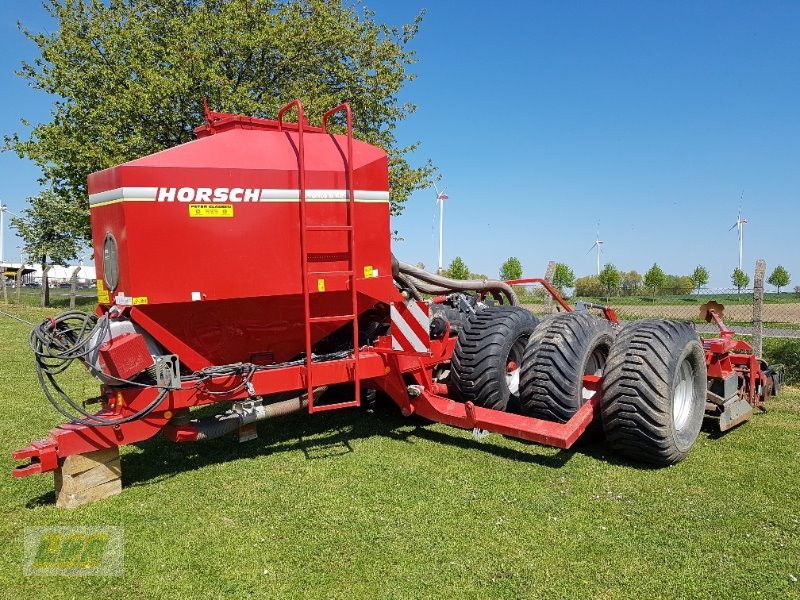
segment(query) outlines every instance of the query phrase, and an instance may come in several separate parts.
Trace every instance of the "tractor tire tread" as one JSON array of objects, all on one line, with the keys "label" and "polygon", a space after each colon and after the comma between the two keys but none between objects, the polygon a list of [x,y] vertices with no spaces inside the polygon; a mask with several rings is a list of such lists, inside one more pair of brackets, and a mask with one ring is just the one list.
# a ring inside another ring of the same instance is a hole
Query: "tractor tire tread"
[{"label": "tractor tire tread", "polygon": [[563,423],[569,420],[583,403],[582,397],[584,368],[587,360],[600,343],[609,348],[613,338],[613,331],[610,322],[589,313],[574,312],[558,314],[542,322],[531,337],[526,348],[520,380],[520,397],[523,415]]},{"label": "tractor tire tread", "polygon": [[[680,449],[673,440],[672,409],[672,381],[679,366],[679,358],[689,344],[694,346],[691,351],[695,357],[702,352],[693,324],[684,322],[656,319],[646,319],[631,323],[622,328],[609,354],[603,379],[603,397],[601,415],[607,442],[616,450],[630,457],[659,466],[673,464],[683,459],[690,449]],[[702,374],[705,378],[705,365],[703,361]]]},{"label": "tractor tire tread", "polygon": [[538,320],[531,312],[519,307],[509,306],[487,308],[471,316],[459,333],[451,362],[451,384],[457,397],[464,401],[470,401],[477,406],[499,410],[506,410],[509,395],[504,378],[506,364],[505,357],[499,358],[510,337],[520,333],[530,334],[538,324]]}]

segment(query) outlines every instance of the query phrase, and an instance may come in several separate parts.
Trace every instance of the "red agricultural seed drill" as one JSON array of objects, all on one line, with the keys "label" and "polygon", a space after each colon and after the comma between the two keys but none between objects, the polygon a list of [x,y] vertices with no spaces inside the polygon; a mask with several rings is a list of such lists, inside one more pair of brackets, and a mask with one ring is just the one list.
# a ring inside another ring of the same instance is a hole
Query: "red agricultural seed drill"
[{"label": "red agricultural seed drill", "polygon": [[[99,302],[95,314],[72,311],[43,322],[30,334],[40,381],[47,397],[68,421],[13,455],[26,462],[12,472],[17,477],[55,470],[57,489],[77,504],[102,496],[98,486],[112,487],[97,469],[119,476],[119,447],[162,433],[174,442],[189,442],[238,432],[241,440],[254,437],[256,421],[297,411],[320,412],[359,406],[365,393],[382,392],[404,413],[462,428],[487,431],[566,449],[571,447],[592,422],[600,421],[608,444],[630,458],[661,466],[683,460],[696,440],[705,414],[717,418],[723,431],[743,421],[777,388],[779,378],[722,324],[720,305],[703,307],[705,316],[720,323],[721,338],[701,341],[691,323],[651,319],[620,326],[612,309],[585,304],[574,309],[542,278],[513,281],[458,281],[434,275],[394,259],[390,247],[388,161],[384,150],[353,139],[350,107],[345,104],[326,112],[320,127],[310,126],[297,99],[269,120],[208,111],[194,141],[90,175],[88,180]],[[82,402],[71,398],[58,383],[59,375],[76,359],[101,381],[99,396]],[[540,320],[520,306],[512,286],[541,284],[557,303],[558,313]],[[218,415],[196,419],[192,410],[215,402],[225,405]],[[339,112],[347,134],[328,133],[328,120]],[[284,115],[296,108],[297,123],[285,122]]]}]

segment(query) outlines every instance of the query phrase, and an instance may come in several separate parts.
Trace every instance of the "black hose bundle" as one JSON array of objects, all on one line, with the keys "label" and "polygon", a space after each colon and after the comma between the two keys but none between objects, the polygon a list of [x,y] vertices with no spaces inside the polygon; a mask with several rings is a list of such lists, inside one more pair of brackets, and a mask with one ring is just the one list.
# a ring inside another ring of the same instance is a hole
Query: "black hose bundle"
[{"label": "black hose bundle", "polygon": [[517,306],[519,302],[516,294],[510,285],[502,281],[486,280],[457,280],[437,275],[403,262],[398,262],[398,271],[395,275],[395,279],[404,287],[410,290],[415,299],[421,299],[419,293],[432,294],[447,294],[462,291],[484,291],[490,293],[497,298],[502,294],[507,299],[509,304]]},{"label": "black hose bundle", "polygon": [[[92,361],[110,333],[110,324],[108,315],[99,316],[81,311],[72,310],[53,318],[47,319],[32,329],[29,339],[30,346],[35,356],[37,377],[46,397],[59,413],[74,423],[92,426],[103,425],[118,425],[145,417],[161,404],[170,388],[153,384],[118,378],[104,372],[103,377],[127,385],[161,389],[160,393],[144,408],[126,417],[118,419],[108,419],[89,412],[67,395],[55,377],[66,371],[75,359],[80,360],[93,370]],[[266,365],[257,365],[250,363],[239,363],[208,367],[181,378],[182,381],[194,381],[194,388],[204,387],[204,393],[217,396],[234,394],[245,388],[250,392],[251,381],[255,372],[305,364],[306,359],[302,357],[291,361]],[[225,375],[242,378],[235,387],[222,390],[212,390],[207,387],[208,380]],[[349,349],[318,355],[312,355],[312,362],[323,362],[345,358],[353,352]]]},{"label": "black hose bundle", "polygon": [[[47,319],[32,329],[29,339],[30,346],[35,356],[37,377],[46,397],[56,410],[73,423],[88,425],[117,425],[142,418],[154,410],[163,400],[170,388],[161,388],[161,391],[150,404],[133,414],[119,419],[106,419],[86,411],[82,406],[70,398],[56,380],[56,376],[66,371],[74,360],[78,359],[88,364],[93,356],[104,342],[110,327],[108,315],[99,316],[81,311],[68,311],[56,317]],[[118,380],[121,382],[144,387],[155,387],[127,380]],[[81,416],[77,416],[61,403],[66,403]],[[53,395],[52,391],[56,392],[61,401]]]}]

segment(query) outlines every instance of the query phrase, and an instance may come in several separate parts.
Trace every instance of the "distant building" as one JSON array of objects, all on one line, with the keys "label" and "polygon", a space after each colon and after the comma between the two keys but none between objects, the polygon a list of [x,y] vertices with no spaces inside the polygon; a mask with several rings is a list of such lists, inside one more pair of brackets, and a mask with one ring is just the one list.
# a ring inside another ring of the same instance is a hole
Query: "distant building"
[{"label": "distant building", "polygon": [[[22,276],[23,282],[41,281],[42,277],[42,272],[41,265],[13,263],[5,262],[1,266],[5,278],[15,278],[18,271],[22,269]],[[48,273],[48,279],[51,284],[69,283],[74,271],[79,265],[68,265],[66,266],[52,266]],[[79,285],[93,285],[96,279],[96,268],[92,265],[80,265],[80,269],[77,280]]]}]

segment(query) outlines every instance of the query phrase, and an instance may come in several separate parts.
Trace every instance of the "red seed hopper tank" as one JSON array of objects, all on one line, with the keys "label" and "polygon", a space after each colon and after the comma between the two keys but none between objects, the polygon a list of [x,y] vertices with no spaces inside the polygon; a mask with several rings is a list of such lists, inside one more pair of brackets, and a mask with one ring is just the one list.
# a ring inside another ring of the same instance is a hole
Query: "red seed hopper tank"
[{"label": "red seed hopper tank", "polygon": [[[103,305],[131,306],[131,318],[192,370],[236,362],[268,363],[285,361],[304,351],[303,254],[307,256],[311,310],[318,314],[351,315],[350,262],[356,258],[355,282],[359,314],[392,294],[387,155],[380,149],[352,139],[352,183],[345,168],[348,136],[320,135],[321,129],[306,126],[303,137],[304,179],[301,183],[297,157],[300,136],[297,125],[233,115],[210,114],[208,123],[197,130],[197,140],[89,176],[92,229],[99,281],[105,284],[99,298]],[[341,322],[316,323],[312,330],[312,344],[334,331]],[[301,235],[300,194],[305,191],[305,229]]]},{"label": "red seed hopper tank", "polygon": [[[490,432],[569,449],[593,422],[600,422],[608,443],[627,457],[661,466],[686,458],[707,415],[725,431],[747,420],[778,387],[780,378],[722,323],[722,305],[705,305],[703,316],[720,324],[721,338],[701,342],[691,323],[649,319],[621,326],[611,308],[580,303],[573,309],[543,278],[511,281],[455,280],[394,260],[390,248],[389,168],[385,151],[354,139],[350,109],[345,103],[324,114],[320,127],[310,126],[297,99],[269,120],[206,111],[206,122],[193,141],[89,176],[92,233],[98,276],[98,304],[94,313],[68,311],[33,328],[30,339],[42,392],[67,422],[13,455],[24,462],[13,471],[15,477],[55,471],[57,505],[76,506],[121,491],[119,447],[163,433],[172,442],[198,441],[237,432],[241,442],[257,437],[256,421],[304,410],[313,413],[353,407],[381,392],[402,411],[483,434]],[[101,381],[99,396],[87,399],[72,399],[61,384],[63,374],[75,360]],[[542,285],[559,311],[541,319],[520,305],[513,286]],[[346,133],[331,134],[327,122],[340,112]],[[225,407],[216,414],[196,413],[195,408],[219,402]],[[298,123],[285,123],[284,114],[296,108]]]}]

